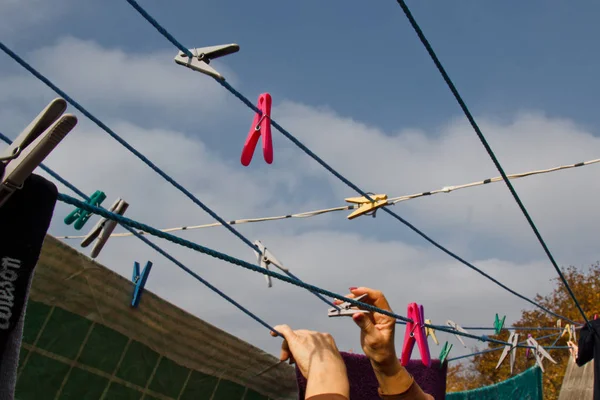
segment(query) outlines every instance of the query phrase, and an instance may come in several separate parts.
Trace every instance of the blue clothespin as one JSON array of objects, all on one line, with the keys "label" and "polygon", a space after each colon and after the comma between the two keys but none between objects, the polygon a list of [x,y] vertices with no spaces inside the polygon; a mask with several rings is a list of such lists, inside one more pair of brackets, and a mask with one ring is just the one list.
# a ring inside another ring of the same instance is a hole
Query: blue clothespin
[{"label": "blue clothespin", "polygon": [[505,316],[501,319],[500,320],[498,314],[496,314],[495,317],[494,327],[496,336],[497,335],[500,334],[503,328],[505,321],[506,316]]},{"label": "blue clothespin", "polygon": [[131,306],[137,308],[139,304],[142,292],[143,292],[147,279],[153,265],[151,261],[148,261],[140,275],[140,264],[137,262],[134,263],[134,268],[132,280],[135,285]]},{"label": "blue clothespin", "polygon": [[[92,214],[88,211],[77,208],[66,216],[64,220],[65,224],[69,225],[75,222],[74,227],[77,230],[81,230]],[[99,207],[106,198],[106,194],[103,192],[98,190],[94,192],[94,193],[86,203],[94,206]]]}]

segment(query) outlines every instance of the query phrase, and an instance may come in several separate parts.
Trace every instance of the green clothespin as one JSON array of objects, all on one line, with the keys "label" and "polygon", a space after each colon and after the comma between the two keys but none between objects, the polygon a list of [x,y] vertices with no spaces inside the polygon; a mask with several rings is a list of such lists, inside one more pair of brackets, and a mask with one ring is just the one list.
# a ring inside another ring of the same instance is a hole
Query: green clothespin
[{"label": "green clothespin", "polygon": [[[67,215],[64,220],[65,224],[69,225],[75,222],[74,227],[77,230],[81,230],[92,214],[90,212],[77,208]],[[92,195],[86,203],[95,206],[100,206],[102,202],[107,198],[104,192],[97,190]]]},{"label": "green clothespin", "polygon": [[439,356],[440,362],[440,368],[441,368],[449,353],[453,345],[446,341],[441,351]]},{"label": "green clothespin", "polygon": [[503,328],[506,316],[504,316],[500,321],[498,314],[496,314],[495,318],[494,327],[496,336],[497,335],[501,333],[501,331]]}]

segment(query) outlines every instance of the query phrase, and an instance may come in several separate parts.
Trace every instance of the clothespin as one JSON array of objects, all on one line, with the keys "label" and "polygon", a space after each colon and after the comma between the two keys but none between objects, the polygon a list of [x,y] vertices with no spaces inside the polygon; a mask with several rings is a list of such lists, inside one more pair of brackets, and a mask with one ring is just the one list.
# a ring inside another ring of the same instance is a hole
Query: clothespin
[{"label": "clothespin", "polygon": [[238,44],[228,44],[226,45],[221,45],[208,47],[189,49],[193,56],[194,57],[188,57],[185,53],[181,52],[173,59],[177,64],[182,65],[194,70],[221,80],[226,80],[222,75],[209,65],[211,60],[234,53],[240,50]]},{"label": "clothespin", "polygon": [[[526,354],[526,359],[529,359],[530,352],[530,348],[528,347],[526,350],[525,356]],[[528,338],[527,340],[529,340],[529,338],[532,338],[532,335],[530,334],[528,334]]]},{"label": "clothespin", "polygon": [[273,161],[273,150],[271,130],[271,111],[272,99],[269,93],[262,93],[258,98],[257,107],[261,113],[256,113],[251,127],[242,151],[241,158],[242,165],[247,166],[249,165],[252,159],[259,137],[262,137],[263,154],[265,161],[270,165]]},{"label": "clothespin", "polygon": [[[80,208],[77,208],[67,215],[64,220],[65,224],[69,225],[75,222],[74,227],[76,230],[80,230],[85,224],[91,216],[93,214],[89,212]],[[104,192],[97,190],[90,197],[85,203],[98,207],[107,198]]]},{"label": "clothespin", "polygon": [[401,364],[405,367],[408,363],[416,341],[419,348],[421,359],[423,364],[429,367],[431,366],[431,359],[424,324],[424,311],[423,306],[415,303],[409,303],[407,310],[407,317],[414,322],[407,322],[406,327],[402,352],[401,357]]},{"label": "clothespin", "polygon": [[[94,227],[82,241],[81,243],[81,247],[86,247],[95,240],[98,239],[91,251],[91,258],[96,258],[106,243],[112,233],[116,227],[117,222],[106,218],[101,218]],[[116,214],[123,215],[130,204],[119,198],[113,204],[110,209],[111,212]]]},{"label": "clothespin", "polygon": [[347,217],[350,220],[365,214],[372,213],[373,217],[375,217],[375,213],[377,209],[388,204],[386,194],[374,194],[369,196],[374,200],[372,201],[364,197],[360,197],[346,198],[345,201],[351,203],[360,204],[360,206]]},{"label": "clothespin", "polygon": [[561,328],[562,326],[562,322],[559,318],[556,323],[556,326],[557,328]]},{"label": "clothespin", "polygon": [[[460,326],[454,322],[450,320],[447,320],[446,324],[450,327],[456,331],[464,333],[469,333]],[[460,336],[455,334],[455,335],[460,342],[462,343],[465,348],[467,347],[466,345]]]},{"label": "clothespin", "polygon": [[575,342],[577,341],[576,334],[576,330],[574,325],[572,324],[570,327],[570,340],[573,340],[571,341]]},{"label": "clothespin", "polygon": [[77,124],[77,118],[70,114],[63,114],[67,106],[66,101],[60,98],[52,100],[45,108],[0,155],[0,207],[4,204],[15,191],[22,188],[26,180],[40,164],[54,149],[60,142]]},{"label": "clothespin", "polygon": [[[281,262],[277,260],[267,248],[262,244],[260,240],[255,240],[254,245],[260,250],[260,254],[257,250],[254,251],[257,257],[258,265],[268,270],[270,265],[273,265],[282,271],[287,272],[289,271]],[[272,281],[270,275],[265,275],[266,280],[269,288],[272,287]]]},{"label": "clothespin", "polygon": [[453,345],[446,341],[441,351],[439,356],[440,364],[440,368],[441,368],[449,353],[453,346]]},{"label": "clothespin", "polygon": [[[339,308],[332,307],[328,309],[328,317],[351,316],[357,313],[365,313],[363,314],[369,313],[369,311],[356,308],[356,306],[348,302],[344,302],[336,306]],[[366,293],[359,296],[353,300],[359,301],[367,295]]]},{"label": "clothespin", "polygon": [[519,334],[512,331],[507,341],[511,344],[505,346],[495,369],[498,369],[508,354],[510,353],[510,370],[512,375],[513,369],[516,356]]},{"label": "clothespin", "polygon": [[536,359],[536,362],[540,367],[543,373],[544,371],[545,373],[542,363],[543,358],[546,358],[552,362],[552,363],[557,364],[557,363],[543,347],[538,344],[534,338],[530,336],[527,340],[528,345],[534,347],[533,353]]},{"label": "clothespin", "polygon": [[503,316],[502,320],[501,318],[500,320],[498,314],[496,314],[495,317],[494,327],[496,336],[497,335],[500,334],[504,325],[506,316]]},{"label": "clothespin", "polygon": [[[427,337],[431,336],[436,345],[439,345],[439,342],[435,334],[435,330],[432,328],[426,326],[425,328],[425,332]],[[425,319],[425,323],[428,325],[432,325],[432,324],[431,320],[427,319]]]},{"label": "clothespin", "polygon": [[132,308],[137,308],[139,304],[141,297],[143,291],[148,277],[152,267],[153,263],[149,260],[141,273],[140,272],[140,265],[138,262],[134,262],[134,268],[133,272],[132,281],[134,284],[134,291],[131,304]]},{"label": "clothespin", "polygon": [[573,340],[573,332],[572,325],[570,324],[566,324],[565,327],[562,332],[560,337],[562,338],[566,334],[568,334],[568,340],[571,341]]}]

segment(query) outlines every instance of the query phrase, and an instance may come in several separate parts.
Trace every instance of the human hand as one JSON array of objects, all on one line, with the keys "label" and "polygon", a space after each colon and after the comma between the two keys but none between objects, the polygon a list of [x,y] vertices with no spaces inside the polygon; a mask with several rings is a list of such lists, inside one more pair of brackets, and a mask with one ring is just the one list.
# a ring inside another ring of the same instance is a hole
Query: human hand
[{"label": "human hand", "polygon": [[[333,338],[330,334],[306,330],[292,330],[288,325],[278,325],[273,328],[284,336],[281,352],[280,360],[295,363],[302,374],[307,380],[306,397],[327,393],[337,393],[349,398],[349,386],[346,367]],[[271,332],[271,336],[276,336],[276,332]]]},{"label": "human hand", "polygon": [[[394,340],[396,320],[393,318],[380,313],[372,312],[368,313],[357,313],[353,315],[353,321],[361,328],[361,345],[364,352],[371,361],[374,368],[397,368],[398,360],[396,354]],[[364,287],[350,288],[351,293],[346,296],[348,298],[354,298],[366,294],[361,301],[391,312],[392,310],[382,292],[372,289]],[[344,300],[337,300],[336,303],[339,304]]]},{"label": "human hand", "polygon": [[572,341],[568,341],[567,346],[568,344],[569,350],[574,361],[578,360],[577,359],[578,351],[578,346]]}]

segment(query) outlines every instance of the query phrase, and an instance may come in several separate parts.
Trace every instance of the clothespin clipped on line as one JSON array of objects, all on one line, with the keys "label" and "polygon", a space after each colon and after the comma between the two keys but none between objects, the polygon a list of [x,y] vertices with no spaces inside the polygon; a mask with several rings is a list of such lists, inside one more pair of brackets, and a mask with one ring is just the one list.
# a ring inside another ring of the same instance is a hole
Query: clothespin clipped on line
[{"label": "clothespin clipped on line", "polygon": [[556,327],[559,328],[563,327],[562,326],[562,322],[559,318],[556,323]]},{"label": "clothespin clipped on line", "polygon": [[213,77],[222,80],[226,79],[217,71],[209,65],[211,60],[234,53],[240,50],[238,44],[227,44],[208,47],[189,49],[189,50],[193,55],[193,57],[189,57],[184,53],[180,51],[174,59],[177,64],[182,65],[196,71]]},{"label": "clothespin clipped on line", "polygon": [[[450,320],[447,320],[446,324],[450,327],[456,331],[464,333],[468,333],[468,331],[467,331],[461,327],[461,326]],[[462,343],[465,348],[467,347],[463,340],[462,340],[461,336],[455,334],[455,335],[460,342]]]},{"label": "clothespin clipped on line", "polygon": [[[269,270],[269,266],[273,265],[282,271],[287,272],[289,271],[281,262],[277,260],[269,250],[264,246],[260,240],[255,240],[254,245],[260,250],[260,254],[257,250],[254,251],[256,255],[259,266]],[[269,275],[265,275],[268,287],[272,287],[272,280]]]},{"label": "clothespin clipped on line", "polygon": [[452,349],[453,345],[446,341],[441,351],[439,356],[440,364],[440,369],[448,356],[451,349]]},{"label": "clothespin clipped on line", "polygon": [[496,314],[494,324],[495,334],[498,335],[500,334],[504,325],[506,316],[503,316],[500,320],[498,314]]},{"label": "clothespin clipped on line", "polygon": [[42,162],[77,124],[77,118],[71,114],[63,114],[67,107],[65,99],[58,98],[51,101],[41,112],[0,155],[0,207],[6,202],[15,191],[22,188],[26,180]]},{"label": "clothespin clipped on line", "polygon": [[266,162],[270,165],[273,161],[273,149],[271,129],[271,113],[272,99],[270,93],[264,93],[258,96],[257,107],[261,112],[255,114],[249,133],[243,147],[241,155],[241,161],[242,165],[247,166],[250,164],[259,138],[262,138],[263,155]]},{"label": "clothespin clipped on line", "polygon": [[[434,329],[426,326],[425,328],[425,332],[427,337],[431,336],[436,345],[440,346],[439,345],[439,342],[436,336],[435,331]],[[425,323],[428,325],[432,325],[432,324],[431,320],[427,319],[425,319]]]},{"label": "clothespin clipped on line", "polygon": [[[106,218],[102,218],[98,222],[81,242],[81,247],[86,247],[97,239],[97,240],[91,252],[91,258],[96,258],[106,243],[112,233],[116,227],[117,222]],[[130,204],[119,198],[113,204],[110,209],[111,212],[119,215],[123,215]]]},{"label": "clothespin clipped on line", "polygon": [[[339,308],[332,307],[328,309],[328,317],[352,316],[356,313],[361,313],[365,314],[370,312],[369,311],[356,308],[356,306],[348,302],[344,302],[336,306]],[[366,293],[359,296],[353,300],[359,301],[368,295]]]},{"label": "clothespin clipped on line", "polygon": [[512,375],[516,356],[517,346],[518,344],[519,334],[512,331],[509,336],[508,341],[511,344],[505,346],[495,369],[498,369],[508,354],[510,353],[510,371]]},{"label": "clothespin clipped on line", "polygon": [[543,347],[538,344],[534,338],[530,336],[527,340],[528,345],[534,347],[533,353],[536,359],[536,362],[539,366],[544,373],[545,371],[542,362],[544,357],[549,360],[556,365],[557,363]]},{"label": "clothespin clipped on line", "polygon": [[[84,210],[80,208],[77,208],[67,215],[64,220],[65,224],[69,225],[74,222],[74,228],[77,230],[81,230],[82,228],[90,218],[92,214],[91,212]],[[96,190],[90,197],[86,202],[86,203],[94,206],[99,207],[106,198],[106,194],[100,190]]]},{"label": "clothespin clipped on line", "polygon": [[401,364],[404,366],[408,365],[415,342],[417,343],[421,357],[422,363],[429,368],[431,365],[431,360],[424,323],[424,307],[415,303],[410,303],[407,308],[407,317],[414,322],[407,322],[405,332],[403,347],[401,355]]},{"label": "clothespin clipped on line", "polygon": [[148,261],[145,266],[142,272],[140,274],[140,265],[138,262],[134,262],[134,266],[132,280],[134,284],[134,290],[131,305],[133,308],[137,308],[139,304],[141,297],[145,287],[146,282],[152,267],[153,263],[150,261]]},{"label": "clothespin clipped on line", "polygon": [[575,326],[572,324],[566,324],[564,329],[562,332],[560,337],[562,338],[566,334],[568,334],[568,341],[576,341],[576,337]]},{"label": "clothespin clipped on line", "polygon": [[[526,349],[525,356],[526,354],[526,359],[529,359],[529,357],[531,349],[529,347]],[[529,338],[532,338],[532,335],[530,334],[528,334],[528,338],[527,340],[529,340]]]},{"label": "clothespin clipped on line", "polygon": [[386,194],[369,194],[373,202],[365,197],[358,197],[346,198],[345,201],[351,203],[359,204],[360,206],[347,217],[350,220],[363,215],[371,213],[374,218],[377,209],[384,206],[388,204],[387,198],[388,198]]}]

